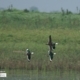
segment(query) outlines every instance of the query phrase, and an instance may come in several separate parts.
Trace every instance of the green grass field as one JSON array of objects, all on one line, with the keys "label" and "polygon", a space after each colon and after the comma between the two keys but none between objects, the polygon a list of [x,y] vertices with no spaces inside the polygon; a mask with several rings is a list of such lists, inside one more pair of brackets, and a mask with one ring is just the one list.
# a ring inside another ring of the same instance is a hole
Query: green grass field
[{"label": "green grass field", "polygon": [[[51,70],[55,69],[66,70],[80,70],[80,33],[80,16],[76,14],[64,15],[63,17],[61,13],[54,14],[56,13],[39,13],[33,12],[26,13],[22,11],[15,11],[11,12],[7,11],[0,11],[0,69],[28,69],[32,70],[36,69],[41,70]],[[56,46],[56,48],[54,52],[58,53],[54,56],[54,58],[52,62],[49,62],[49,60],[48,53],[47,53],[49,48],[48,47],[46,44],[48,41],[48,36],[51,35],[52,35],[52,38],[53,42],[56,42],[60,43]],[[35,53],[32,56],[31,62],[28,62],[25,54],[26,48],[28,48]]]}]

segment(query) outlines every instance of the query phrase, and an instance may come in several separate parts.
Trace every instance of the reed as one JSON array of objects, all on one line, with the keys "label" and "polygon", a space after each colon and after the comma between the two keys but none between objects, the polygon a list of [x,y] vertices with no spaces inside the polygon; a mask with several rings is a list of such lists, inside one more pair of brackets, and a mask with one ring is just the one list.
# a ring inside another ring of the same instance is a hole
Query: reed
[{"label": "reed", "polygon": [[[0,14],[1,14],[0,19],[0,69],[19,69],[36,70],[45,70],[45,71],[58,69],[63,70],[76,70],[80,71],[80,53],[79,55],[80,50],[79,48],[80,40],[79,33],[80,35],[79,26],[80,25],[79,16],[75,14],[74,14],[62,16],[60,14],[42,13],[27,13],[16,11],[18,12],[2,12],[4,13],[3,15],[1,11]],[[60,44],[58,45],[57,45],[55,50],[53,51],[57,53],[54,57],[53,61],[51,62],[49,62],[48,52],[47,54],[47,52],[49,48],[45,45],[48,41],[48,36],[51,35],[52,35],[53,42],[57,42]],[[32,56],[31,62],[28,62],[26,56],[25,52],[26,48],[28,48],[35,53]]]}]

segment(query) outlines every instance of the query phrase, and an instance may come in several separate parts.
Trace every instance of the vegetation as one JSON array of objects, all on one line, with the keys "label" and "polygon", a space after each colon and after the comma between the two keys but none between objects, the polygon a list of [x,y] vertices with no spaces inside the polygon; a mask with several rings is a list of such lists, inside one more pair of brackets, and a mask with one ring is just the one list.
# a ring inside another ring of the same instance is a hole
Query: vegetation
[{"label": "vegetation", "polygon": [[[36,70],[53,70],[57,69],[62,70],[76,70],[80,71],[80,34],[80,16],[77,14],[72,14],[66,15],[68,14],[62,15],[62,13],[46,13],[32,12],[28,12],[28,13],[24,11],[16,10],[16,9],[12,11],[4,10],[5,11],[0,11],[0,69],[19,69]],[[49,46],[45,45],[48,41],[48,36],[51,35],[52,35],[53,42],[58,42],[59,44],[54,51],[54,52],[58,53],[54,56],[54,58],[52,62],[49,62],[49,59],[47,51],[48,51],[48,47]],[[27,62],[25,51],[27,47],[28,48],[35,53],[32,56],[31,62]]]}]

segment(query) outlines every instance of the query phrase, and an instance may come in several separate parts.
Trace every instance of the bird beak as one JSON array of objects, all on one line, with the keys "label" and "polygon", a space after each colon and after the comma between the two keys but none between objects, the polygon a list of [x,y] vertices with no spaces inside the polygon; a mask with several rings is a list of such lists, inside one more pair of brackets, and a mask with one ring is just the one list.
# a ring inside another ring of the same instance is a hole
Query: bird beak
[{"label": "bird beak", "polygon": [[54,55],[56,54],[55,52]]},{"label": "bird beak", "polygon": [[34,52],[31,52],[31,54],[34,54]]},{"label": "bird beak", "polygon": [[56,45],[58,44],[57,42]]}]

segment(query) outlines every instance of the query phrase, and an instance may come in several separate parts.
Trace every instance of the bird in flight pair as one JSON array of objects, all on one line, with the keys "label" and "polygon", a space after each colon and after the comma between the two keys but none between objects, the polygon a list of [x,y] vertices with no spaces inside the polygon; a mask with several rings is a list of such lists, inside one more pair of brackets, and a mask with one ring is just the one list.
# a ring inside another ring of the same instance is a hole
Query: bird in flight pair
[{"label": "bird in flight pair", "polygon": [[[51,62],[53,58],[53,56],[57,53],[53,53],[53,51],[55,48],[55,46],[59,43],[54,43],[53,44],[52,39],[50,34],[48,42],[46,45],[49,45],[49,49],[48,54]],[[28,49],[26,49],[27,59],[29,62],[31,59],[31,54],[34,54],[34,52],[32,52]]]}]

